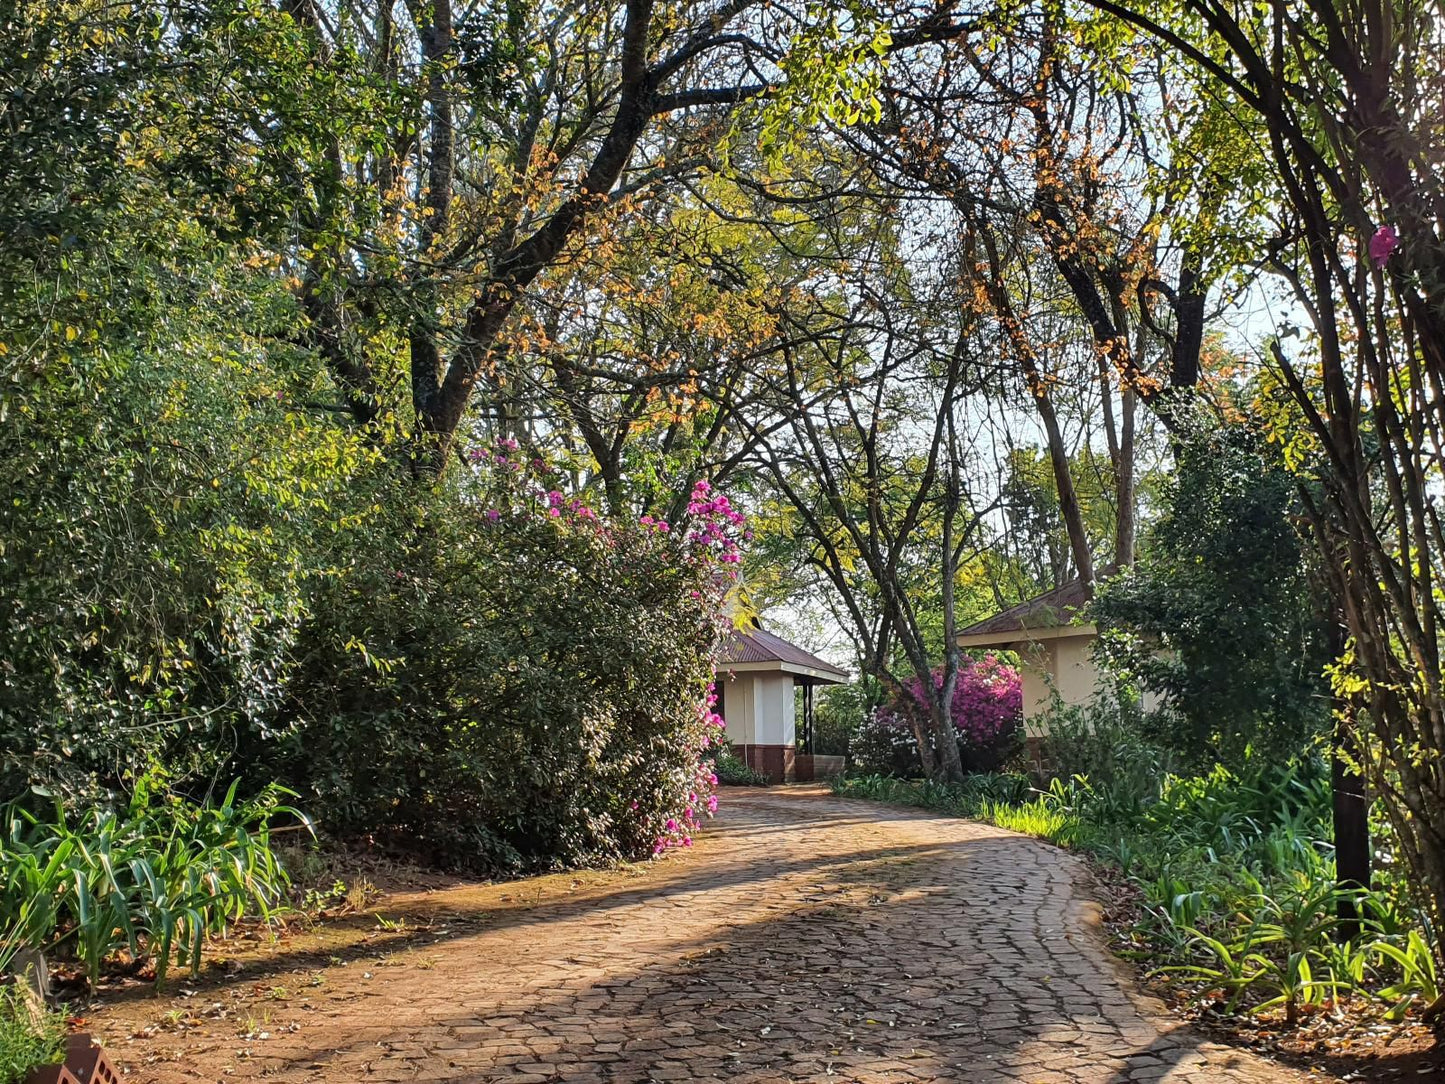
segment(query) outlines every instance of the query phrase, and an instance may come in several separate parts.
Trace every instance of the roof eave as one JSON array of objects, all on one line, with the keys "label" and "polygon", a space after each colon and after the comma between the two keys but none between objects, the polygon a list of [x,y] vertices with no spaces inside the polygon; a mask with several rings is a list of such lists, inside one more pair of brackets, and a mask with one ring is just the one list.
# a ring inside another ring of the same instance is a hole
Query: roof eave
[{"label": "roof eave", "polygon": [[792,663],[783,663],[783,670],[797,676],[805,677],[818,684],[830,684],[839,685],[848,684],[852,678],[845,672],[809,667]]},{"label": "roof eave", "polygon": [[718,669],[738,673],[782,673],[809,678],[815,683],[840,685],[849,683],[852,677],[844,671],[825,670],[777,660],[734,662],[719,662]]},{"label": "roof eave", "polygon": [[1065,625],[971,633],[965,632],[957,635],[956,642],[960,648],[967,648],[993,646],[1012,649],[1017,645],[1025,645],[1054,640],[1097,635],[1097,627],[1090,623],[1078,625]]}]

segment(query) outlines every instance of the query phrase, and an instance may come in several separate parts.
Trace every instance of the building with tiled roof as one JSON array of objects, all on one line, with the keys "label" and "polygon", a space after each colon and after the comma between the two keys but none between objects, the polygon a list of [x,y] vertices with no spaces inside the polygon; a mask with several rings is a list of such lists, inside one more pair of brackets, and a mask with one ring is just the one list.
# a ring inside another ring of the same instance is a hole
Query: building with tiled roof
[{"label": "building with tiled roof", "polygon": [[850,680],[848,672],[767,631],[755,621],[747,627],[735,630],[724,644],[719,659],[715,684],[718,700],[716,711],[727,723],[726,733],[736,755],[775,782],[814,777],[820,763],[826,761],[829,770],[842,768],[841,758],[814,757],[811,751],[813,696],[815,686],[845,684]]},{"label": "building with tiled roof", "polygon": [[735,672],[786,672],[802,679],[798,684],[843,684],[849,681],[848,672],[763,629],[759,626],[733,632],[723,647],[719,664]]},{"label": "building with tiled roof", "polygon": [[960,648],[993,648],[1012,651],[1019,655],[1025,729],[1035,747],[1044,732],[1043,718],[1056,697],[1066,705],[1087,703],[1094,698],[1102,686],[1102,676],[1094,662],[1092,653],[1098,630],[1087,618],[1088,593],[1082,582],[1076,579],[963,629],[956,636]]}]

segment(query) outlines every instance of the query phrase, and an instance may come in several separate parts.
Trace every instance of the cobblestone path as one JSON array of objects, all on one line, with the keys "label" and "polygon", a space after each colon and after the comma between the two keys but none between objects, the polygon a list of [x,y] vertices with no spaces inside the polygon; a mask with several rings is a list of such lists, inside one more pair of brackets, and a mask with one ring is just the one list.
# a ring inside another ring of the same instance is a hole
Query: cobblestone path
[{"label": "cobblestone path", "polygon": [[299,942],[171,999],[124,999],[100,1009],[92,1022],[114,1048],[131,1081],[165,1084],[211,1080],[530,1082],[557,1081],[966,1081],[975,1084],[1303,1081],[1300,1074],[1239,1051],[1204,1041],[1132,991],[1104,947],[1080,887],[1083,867],[1061,851],[991,827],[827,796],[820,788],[727,793],[722,813],[696,849],[642,872],[568,881],[564,892],[521,884],[456,888],[384,902],[385,913],[430,915],[426,932],[308,954]]}]

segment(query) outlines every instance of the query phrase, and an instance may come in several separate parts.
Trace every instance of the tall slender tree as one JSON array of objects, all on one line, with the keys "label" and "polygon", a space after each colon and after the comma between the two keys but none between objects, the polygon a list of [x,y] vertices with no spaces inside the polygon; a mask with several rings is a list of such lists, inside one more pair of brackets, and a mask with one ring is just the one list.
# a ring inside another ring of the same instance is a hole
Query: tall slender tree
[{"label": "tall slender tree", "polygon": [[1389,809],[1401,846],[1437,923],[1445,918],[1445,677],[1441,660],[1445,542],[1436,498],[1445,473],[1445,166],[1445,141],[1437,120],[1445,108],[1445,27],[1436,6],[1411,0],[1367,0],[1362,4],[1276,0],[1268,5],[1186,0],[1176,7],[1094,0],[1094,6],[1141,28],[1191,64],[1201,96],[1228,102],[1234,122],[1222,135],[1255,147],[1270,179],[1277,229],[1257,242],[1255,254],[1291,291],[1308,327],[1302,334],[1286,328],[1269,345],[1274,371],[1292,410],[1275,414],[1275,434],[1309,478],[1300,490],[1308,502],[1311,528],[1348,636],[1337,676],[1338,688],[1366,707],[1358,730],[1344,734]]}]

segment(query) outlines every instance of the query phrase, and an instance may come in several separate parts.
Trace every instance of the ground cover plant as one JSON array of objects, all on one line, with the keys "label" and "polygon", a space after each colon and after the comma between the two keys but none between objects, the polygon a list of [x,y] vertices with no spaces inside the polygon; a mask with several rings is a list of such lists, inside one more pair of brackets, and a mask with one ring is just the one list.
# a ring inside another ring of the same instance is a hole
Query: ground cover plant
[{"label": "ground cover plant", "polygon": [[33,1070],[60,1061],[64,1053],[65,1017],[63,1012],[50,1010],[23,985],[0,986],[0,1084],[21,1084]]},{"label": "ground cover plant", "polygon": [[768,777],[750,766],[724,746],[716,750],[712,756],[707,759],[718,784],[738,786],[760,786],[769,784]]}]

